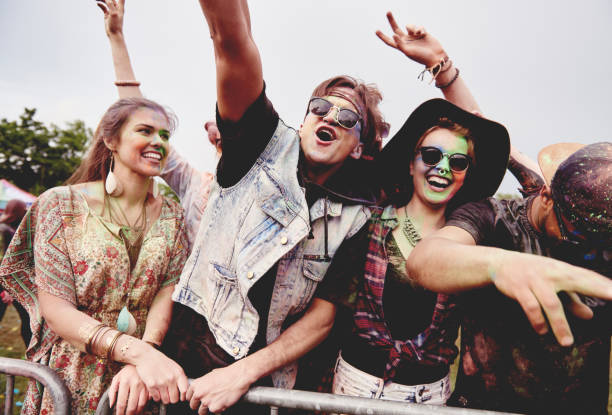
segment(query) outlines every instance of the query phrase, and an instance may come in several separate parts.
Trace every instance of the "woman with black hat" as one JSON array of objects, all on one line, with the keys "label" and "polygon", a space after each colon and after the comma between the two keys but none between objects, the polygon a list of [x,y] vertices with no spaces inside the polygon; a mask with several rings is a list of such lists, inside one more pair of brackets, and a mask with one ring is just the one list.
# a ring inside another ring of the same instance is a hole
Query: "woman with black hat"
[{"label": "woman with black hat", "polygon": [[380,173],[389,205],[384,208],[372,208],[372,217],[353,244],[341,247],[328,273],[337,281],[353,281],[358,294],[347,297],[347,304],[352,310],[352,332],[344,337],[334,372],[333,393],[401,401],[444,404],[450,395],[449,368],[457,353],[455,342],[458,324],[453,297],[428,291],[416,285],[406,272],[406,259],[420,239],[443,226],[448,213],[459,204],[493,195],[501,182],[507,166],[510,147],[509,136],[504,126],[467,112],[443,99],[432,99],[419,106],[382,152],[377,169]]}]

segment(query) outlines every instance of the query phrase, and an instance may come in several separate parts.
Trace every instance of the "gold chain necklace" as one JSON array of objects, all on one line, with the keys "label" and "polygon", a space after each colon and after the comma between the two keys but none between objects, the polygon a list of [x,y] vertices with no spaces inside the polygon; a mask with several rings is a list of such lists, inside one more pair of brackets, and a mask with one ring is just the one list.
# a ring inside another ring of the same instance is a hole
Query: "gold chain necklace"
[{"label": "gold chain necklace", "polygon": [[[110,221],[120,226],[119,234],[126,248],[130,265],[130,271],[132,271],[137,261],[142,245],[144,237],[144,233],[147,227],[146,206],[146,197],[144,198],[140,214],[132,226],[127,218],[127,216],[118,201],[115,202],[125,222],[126,223],[122,223],[116,219],[117,215],[114,211],[111,201],[111,197],[105,191],[104,204],[108,209]],[[128,334],[134,334],[137,328],[137,324],[133,316],[128,309],[130,298],[130,289],[128,292],[127,305],[122,308],[116,322],[117,329]]]},{"label": "gold chain necklace", "polygon": [[404,216],[402,227],[402,231],[408,242],[414,248],[418,242],[422,239],[418,231],[413,223],[408,216],[406,206],[404,206],[405,218]]},{"label": "gold chain necklace", "polygon": [[146,209],[146,197],[144,198],[140,214],[134,223],[134,225],[130,224],[124,211],[118,201],[116,203],[125,222],[124,224],[116,219],[116,212],[113,216],[114,210],[110,195],[105,192],[105,205],[107,205],[109,213],[109,217],[112,222],[120,226],[120,230],[119,233],[126,247],[130,264],[130,269],[133,269],[136,263],[143,242],[145,230],[147,226]]}]

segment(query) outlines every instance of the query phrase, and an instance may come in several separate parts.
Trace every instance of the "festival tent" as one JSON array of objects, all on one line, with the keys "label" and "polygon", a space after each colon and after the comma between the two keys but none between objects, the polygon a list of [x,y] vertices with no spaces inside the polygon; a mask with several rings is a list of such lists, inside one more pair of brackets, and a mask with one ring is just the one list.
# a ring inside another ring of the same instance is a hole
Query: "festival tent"
[{"label": "festival tent", "polygon": [[27,192],[12,184],[8,181],[4,179],[0,179],[0,211],[4,210],[8,201],[14,199],[19,199],[25,202],[29,208],[34,201],[35,201],[37,197]]}]

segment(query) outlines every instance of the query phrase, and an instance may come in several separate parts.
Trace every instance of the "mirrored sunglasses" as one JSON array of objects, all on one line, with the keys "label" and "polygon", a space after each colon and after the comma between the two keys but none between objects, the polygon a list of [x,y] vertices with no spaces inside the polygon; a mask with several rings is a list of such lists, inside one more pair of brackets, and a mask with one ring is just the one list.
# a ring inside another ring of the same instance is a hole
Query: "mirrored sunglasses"
[{"label": "mirrored sunglasses", "polygon": [[315,97],[310,100],[308,107],[308,111],[313,114],[320,117],[324,117],[334,108],[337,110],[335,114],[334,120],[342,127],[349,129],[353,128],[361,119],[360,115],[349,109],[339,107],[324,98]]}]

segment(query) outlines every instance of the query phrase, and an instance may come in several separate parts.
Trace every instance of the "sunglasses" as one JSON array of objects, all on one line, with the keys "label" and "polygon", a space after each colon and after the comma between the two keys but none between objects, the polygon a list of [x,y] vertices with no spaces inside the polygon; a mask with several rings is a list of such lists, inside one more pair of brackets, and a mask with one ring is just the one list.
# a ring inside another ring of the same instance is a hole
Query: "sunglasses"
[{"label": "sunglasses", "polygon": [[429,166],[436,166],[443,158],[447,158],[450,169],[454,172],[462,172],[468,169],[471,162],[471,157],[465,154],[457,153],[452,154],[444,153],[439,149],[435,147],[429,147],[425,146],[418,150],[421,156],[423,163]]},{"label": "sunglasses", "polygon": [[553,200],[553,210],[556,216],[558,224],[561,237],[563,242],[568,245],[575,246],[584,245],[587,239],[582,239],[578,236],[577,232],[570,232],[567,228],[565,222],[557,205]]},{"label": "sunglasses", "polygon": [[325,117],[333,108],[337,109],[334,119],[341,127],[348,129],[353,128],[361,120],[361,116],[355,112],[349,109],[339,107],[324,98],[314,97],[309,102],[308,111],[313,114],[320,117]]}]

